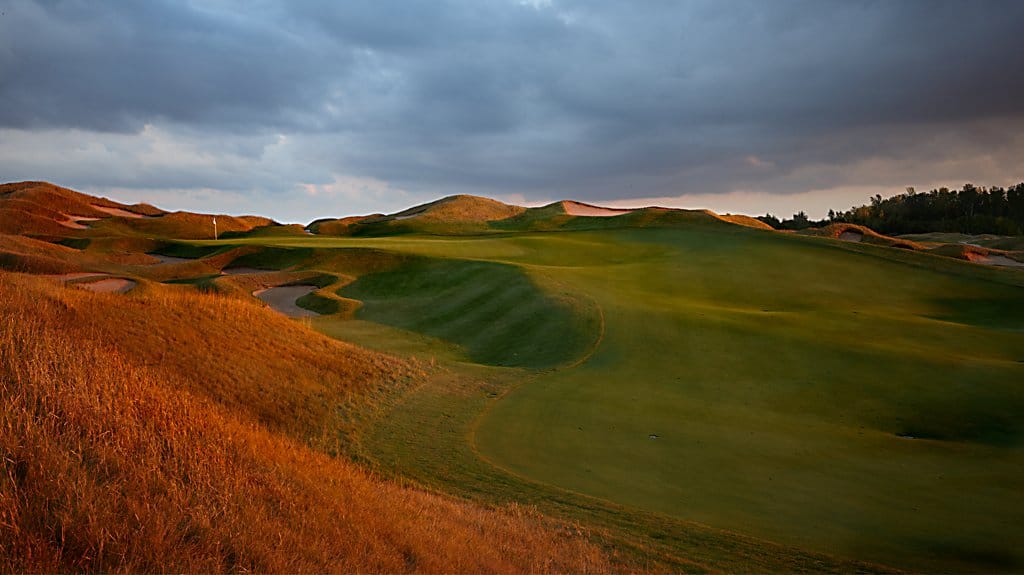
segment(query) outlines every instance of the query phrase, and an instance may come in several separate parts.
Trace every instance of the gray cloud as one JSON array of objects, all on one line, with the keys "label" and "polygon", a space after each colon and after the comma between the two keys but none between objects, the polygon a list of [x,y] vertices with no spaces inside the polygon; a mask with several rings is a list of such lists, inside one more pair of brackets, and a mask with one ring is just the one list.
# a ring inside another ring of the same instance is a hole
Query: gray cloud
[{"label": "gray cloud", "polygon": [[[303,184],[326,185],[340,178],[368,178],[414,194],[469,192],[598,200],[754,189],[770,192],[795,192],[879,180],[879,173],[857,171],[877,157],[905,163],[905,169],[883,171],[896,188],[949,173],[950,157],[980,158],[974,166],[960,166],[962,176],[1021,177],[1022,142],[1011,135],[1024,117],[1023,3],[1011,1],[827,2],[804,0],[766,3],[749,0],[680,2],[457,0],[425,1],[133,3],[12,0],[0,18],[0,125],[12,139],[45,134],[64,143],[105,141],[98,133],[119,133],[129,137],[99,159],[66,169],[69,185],[204,189],[290,194]],[[163,141],[176,141],[159,160],[135,151],[131,138],[152,144],[154,126]],[[21,155],[0,156],[0,173],[24,173],[34,166]],[[62,162],[40,150],[40,164]]]}]

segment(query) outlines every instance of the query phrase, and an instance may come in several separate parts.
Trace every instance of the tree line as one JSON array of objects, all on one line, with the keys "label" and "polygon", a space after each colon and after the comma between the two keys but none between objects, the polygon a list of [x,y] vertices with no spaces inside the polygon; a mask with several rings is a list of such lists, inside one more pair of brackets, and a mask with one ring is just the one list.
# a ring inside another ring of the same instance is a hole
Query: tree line
[{"label": "tree line", "polygon": [[1024,182],[1007,188],[997,187],[985,188],[966,183],[961,190],[951,190],[945,187],[918,194],[911,186],[904,193],[883,199],[880,194],[872,197],[869,204],[838,212],[830,210],[827,219],[811,220],[802,210],[788,219],[780,220],[770,214],[757,218],[777,229],[800,229],[823,226],[832,223],[850,223],[863,225],[887,235],[938,232],[950,232],[972,234],[1024,235]]}]

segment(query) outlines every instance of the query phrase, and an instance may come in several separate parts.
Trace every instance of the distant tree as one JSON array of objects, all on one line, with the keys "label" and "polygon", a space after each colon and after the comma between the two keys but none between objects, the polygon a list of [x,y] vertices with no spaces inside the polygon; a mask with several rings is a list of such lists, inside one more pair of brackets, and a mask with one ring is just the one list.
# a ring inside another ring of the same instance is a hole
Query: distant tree
[{"label": "distant tree", "polygon": [[[990,233],[1006,235],[1024,234],[1024,182],[1006,189],[998,187],[988,189],[967,183],[958,191],[941,188],[918,194],[913,187],[907,187],[905,193],[883,199],[879,193],[871,197],[868,205],[856,206],[845,212],[830,213],[830,220],[864,225],[888,234],[935,232]],[[788,225],[788,220],[781,223],[784,227]],[[793,226],[798,225],[795,215]]]},{"label": "distant tree", "polygon": [[756,218],[760,221],[767,224],[775,229],[781,229],[781,223],[779,219],[767,212],[764,216],[760,216]]},{"label": "distant tree", "polygon": [[805,229],[810,227],[811,223],[807,215],[804,211],[801,211],[793,215],[792,222],[792,229]]}]

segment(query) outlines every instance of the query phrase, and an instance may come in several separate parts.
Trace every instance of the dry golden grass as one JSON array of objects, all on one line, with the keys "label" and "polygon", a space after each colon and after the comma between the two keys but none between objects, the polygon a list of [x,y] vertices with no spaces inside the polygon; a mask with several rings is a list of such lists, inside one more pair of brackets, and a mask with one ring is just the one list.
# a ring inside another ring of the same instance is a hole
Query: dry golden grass
[{"label": "dry golden grass", "polygon": [[348,402],[371,395],[380,387],[403,385],[418,374],[415,365],[334,340],[268,310],[255,302],[227,296],[197,293],[191,286],[166,286],[144,282],[129,296],[99,298],[78,289],[51,289],[38,292],[36,302],[60,307],[61,316],[52,318],[68,334],[83,339],[108,341],[133,360],[165,374],[186,374],[190,390],[268,427],[306,441],[328,441],[341,424],[339,410]]},{"label": "dry golden grass", "polygon": [[[126,218],[109,219],[94,223],[94,230],[90,235],[96,236],[105,235],[126,236],[139,235],[143,236],[182,239],[212,239],[214,231],[213,222],[214,215],[183,212],[173,212],[154,218],[124,219]],[[243,232],[274,223],[270,219],[256,216],[238,216],[216,215],[217,231],[220,234],[227,232]]]},{"label": "dry golden grass", "polygon": [[[264,426],[268,410],[298,411],[296,397],[327,398],[338,387],[359,388],[359,378],[400,369],[358,350],[320,340],[292,321],[270,321],[271,313],[233,301],[193,294],[158,293],[121,296],[86,293],[15,274],[0,274],[0,571],[220,572],[229,571],[292,572],[605,572],[611,568],[605,557],[574,528],[556,525],[522,508],[487,509],[380,480],[351,464],[317,452],[301,441],[272,432],[274,427],[293,427],[277,419]],[[220,342],[221,337],[273,338],[272,330],[284,333],[252,351],[247,343]],[[271,364],[260,381],[248,381],[248,363]],[[345,369],[345,363],[356,363],[330,384],[313,380],[335,377],[322,369]],[[241,356],[224,364],[218,348],[230,349]],[[332,356],[312,365],[304,363],[316,351]],[[315,377],[286,374],[284,364]],[[298,346],[286,341],[296,337],[312,341]],[[220,329],[215,325],[233,317],[237,321]],[[274,359],[282,345],[288,361]]]},{"label": "dry golden grass", "polygon": [[428,221],[451,222],[460,222],[467,221],[476,222],[500,220],[516,216],[524,212],[526,208],[506,204],[487,198],[468,195],[456,195],[443,198],[439,200],[411,208],[395,214],[395,218],[415,217]]},{"label": "dry golden grass", "polygon": [[375,214],[366,216],[352,216],[336,219],[324,219],[313,222],[309,225],[309,229],[314,233],[324,235],[346,235],[350,230],[353,225],[368,220],[378,220],[386,217],[382,214]]},{"label": "dry golden grass", "polygon": [[7,234],[17,234],[51,238],[56,238],[74,235],[72,229],[61,224],[55,219],[13,207],[9,208],[0,203],[0,232]]},{"label": "dry golden grass", "polygon": [[49,274],[67,273],[80,270],[82,265],[97,263],[94,257],[85,256],[76,250],[67,247],[16,235],[0,234],[0,269],[30,273]]},{"label": "dry golden grass", "polygon": [[771,226],[753,217],[740,214],[718,214],[707,209],[707,213],[708,213],[717,219],[730,223],[747,227],[769,230],[773,229]]},{"label": "dry golden grass", "polygon": [[148,204],[139,204],[127,205],[116,202],[103,197],[96,197],[81,193],[46,182],[27,181],[4,184],[0,184],[0,200],[7,199],[23,199],[45,206],[51,209],[80,216],[105,218],[110,217],[108,213],[93,208],[94,205],[128,210],[141,215],[156,216],[165,212]]},{"label": "dry golden grass", "polygon": [[922,250],[926,248],[919,243],[883,235],[867,227],[855,224],[845,223],[834,223],[820,228],[810,228],[796,232],[803,235],[823,236],[837,239],[845,233],[860,234],[864,243],[904,249]]}]

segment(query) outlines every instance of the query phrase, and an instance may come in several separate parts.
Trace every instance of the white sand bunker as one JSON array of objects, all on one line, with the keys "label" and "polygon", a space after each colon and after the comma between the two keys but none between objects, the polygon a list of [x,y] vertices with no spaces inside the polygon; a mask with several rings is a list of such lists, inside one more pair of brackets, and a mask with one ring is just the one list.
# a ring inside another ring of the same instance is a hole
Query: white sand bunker
[{"label": "white sand bunker", "polygon": [[635,210],[629,209],[619,209],[602,207],[571,201],[564,201],[563,208],[568,215],[578,216],[605,217],[616,216],[630,213]]},{"label": "white sand bunker", "polygon": [[967,256],[969,261],[985,265],[1015,267],[1024,267],[1024,262],[1020,262],[1001,255],[984,255],[969,253]]},{"label": "white sand bunker", "polygon": [[46,278],[64,282],[86,278],[99,278],[108,277],[109,274],[98,272],[72,272],[74,273],[58,274],[46,274],[39,276]]},{"label": "white sand bunker", "polygon": [[859,232],[853,231],[843,231],[837,238],[844,241],[861,242],[863,239],[863,234]]},{"label": "white sand bunker", "polygon": [[68,219],[56,222],[60,225],[72,229],[87,229],[87,226],[76,221],[70,216],[62,214]]},{"label": "white sand bunker", "polygon": [[236,267],[232,268],[226,268],[221,270],[224,275],[249,275],[271,273],[275,272],[278,270],[244,267]]},{"label": "white sand bunker", "polygon": [[296,300],[317,290],[318,286],[308,285],[293,285],[257,290],[252,294],[269,305],[272,309],[290,317],[310,317],[320,315],[315,312],[300,307],[296,304]]},{"label": "white sand bunker", "polygon": [[93,282],[74,284],[77,286],[98,293],[125,293],[130,290],[136,285],[135,281],[119,278],[108,278]]},{"label": "white sand bunker", "polygon": [[192,259],[179,257],[161,255],[159,254],[146,254],[158,260],[155,264],[150,264],[153,265],[170,264],[188,262],[193,261]]},{"label": "white sand bunker", "polygon": [[91,207],[98,210],[109,214],[113,216],[129,218],[143,218],[143,215],[118,208],[109,207],[91,204]]}]

